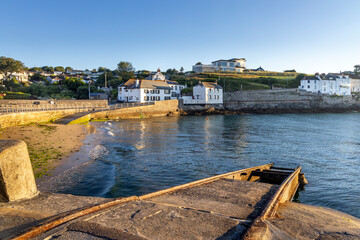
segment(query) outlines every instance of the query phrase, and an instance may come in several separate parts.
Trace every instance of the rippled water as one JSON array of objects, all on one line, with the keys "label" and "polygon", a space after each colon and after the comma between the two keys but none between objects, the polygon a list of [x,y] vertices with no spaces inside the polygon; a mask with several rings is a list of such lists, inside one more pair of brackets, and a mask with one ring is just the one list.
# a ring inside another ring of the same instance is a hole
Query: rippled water
[{"label": "rippled water", "polygon": [[105,197],[114,197],[140,195],[222,173],[273,162],[278,166],[287,167],[301,166],[310,183],[300,195],[300,201],[304,203],[329,207],[360,217],[360,189],[359,185],[360,159],[360,114],[352,113],[348,114],[294,114],[272,115],[196,116],[158,118],[141,120],[127,120],[115,122],[92,122],[97,127],[98,132],[88,136],[107,148],[109,154],[65,174],[68,183],[56,188],[58,192]]}]

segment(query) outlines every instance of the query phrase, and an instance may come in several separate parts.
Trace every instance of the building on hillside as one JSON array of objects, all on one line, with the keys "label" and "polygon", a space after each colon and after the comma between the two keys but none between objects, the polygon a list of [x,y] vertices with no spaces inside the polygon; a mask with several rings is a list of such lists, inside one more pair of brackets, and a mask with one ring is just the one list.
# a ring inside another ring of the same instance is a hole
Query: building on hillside
[{"label": "building on hillside", "polygon": [[351,80],[349,76],[343,75],[330,74],[324,75],[326,74],[319,75],[318,73],[313,76],[307,76],[303,78],[300,82],[299,89],[311,92],[324,94],[339,95],[351,95]]},{"label": "building on hillside", "polygon": [[122,84],[118,87],[118,101],[125,102],[141,102],[141,103],[167,100],[171,100],[171,88],[166,81],[156,80],[145,80],[131,79],[126,82]]},{"label": "building on hillside", "polygon": [[186,85],[182,85],[177,82],[168,80],[166,80],[166,83],[170,86],[171,90],[171,99],[177,99],[181,98],[181,90],[185,89],[187,87]]},{"label": "building on hillside", "polygon": [[186,104],[223,104],[223,90],[221,86],[214,82],[199,82],[199,84],[193,87],[193,96],[183,96],[183,103]]},{"label": "building on hillside", "polygon": [[197,64],[192,66],[192,70],[196,73],[209,72],[214,72],[216,71],[216,67],[214,65],[206,64]]},{"label": "building on hillside", "polygon": [[234,58],[227,60],[222,59],[214,61],[213,61],[211,65],[203,64],[201,64],[193,65],[193,71],[197,73],[204,72],[213,72],[217,71],[226,72],[242,72],[246,69],[245,66],[246,59],[244,58]]},{"label": "building on hillside", "polygon": [[[28,73],[27,71],[23,71],[21,72],[15,72],[11,74],[10,79],[16,78],[15,79],[19,82],[28,82],[29,80],[29,76],[33,75],[31,74],[33,73]],[[5,74],[0,73],[0,79],[1,81],[5,80]],[[11,73],[8,73],[8,78],[10,74]]]},{"label": "building on hillside", "polygon": [[355,93],[359,93],[360,91],[360,75],[358,74],[350,74],[349,76],[351,80],[351,92]]},{"label": "building on hillside", "polygon": [[107,93],[103,92],[98,92],[96,93],[90,93],[90,100],[108,100],[108,97]]},{"label": "building on hillside", "polygon": [[246,62],[245,58],[231,58],[233,59],[225,60],[221,60],[213,61],[212,64],[213,65],[217,68],[216,69],[221,71],[222,72],[243,72],[244,69],[245,71],[245,62]]},{"label": "building on hillside", "polygon": [[255,69],[249,69],[252,71],[266,71],[260,66],[259,68]]},{"label": "building on hillside", "polygon": [[156,72],[153,72],[148,75],[145,79],[148,80],[158,80],[165,81],[166,79],[166,78],[162,73],[160,69],[158,68]]}]

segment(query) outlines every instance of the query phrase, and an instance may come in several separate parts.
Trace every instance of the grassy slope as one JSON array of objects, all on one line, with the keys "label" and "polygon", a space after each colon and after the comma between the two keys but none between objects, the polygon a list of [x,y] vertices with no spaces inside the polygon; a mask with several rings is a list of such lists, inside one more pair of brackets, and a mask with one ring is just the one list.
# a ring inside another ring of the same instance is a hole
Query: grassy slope
[{"label": "grassy slope", "polygon": [[[225,86],[227,92],[232,91],[245,90],[270,89],[271,87],[292,88],[296,87],[300,84],[294,78],[299,74],[291,72],[292,73],[270,72],[267,71],[263,72],[257,72],[235,73],[220,73],[220,81],[217,82],[223,87]],[[182,84],[186,84],[190,87],[194,86],[200,81],[208,81],[213,82],[217,81],[219,77],[219,73],[194,73],[194,74],[183,76],[185,75],[174,75],[170,78],[177,81]]]}]

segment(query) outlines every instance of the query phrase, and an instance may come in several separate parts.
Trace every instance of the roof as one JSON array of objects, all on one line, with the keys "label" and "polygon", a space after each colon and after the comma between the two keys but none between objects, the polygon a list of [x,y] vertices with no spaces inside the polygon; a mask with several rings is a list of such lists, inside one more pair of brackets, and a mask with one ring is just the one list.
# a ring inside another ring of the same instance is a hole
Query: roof
[{"label": "roof", "polygon": [[321,80],[316,76],[306,76],[301,80]]},{"label": "roof", "polygon": [[246,61],[245,58],[233,58],[228,60],[222,59],[211,62],[213,63],[223,61],[227,61],[234,62],[238,60],[242,60]]},{"label": "roof", "polygon": [[222,87],[216,83],[214,82],[199,82],[199,84],[197,85],[203,86],[207,88],[211,88],[222,89]]},{"label": "roof", "polygon": [[166,81],[154,80],[138,80],[140,85],[136,86],[136,79],[131,79],[126,82],[120,85],[120,86],[124,86],[127,88],[137,88],[156,89],[171,89],[171,88],[168,83],[164,82]]},{"label": "roof", "polygon": [[166,83],[173,85],[182,85],[178,83],[178,82],[166,80]]}]

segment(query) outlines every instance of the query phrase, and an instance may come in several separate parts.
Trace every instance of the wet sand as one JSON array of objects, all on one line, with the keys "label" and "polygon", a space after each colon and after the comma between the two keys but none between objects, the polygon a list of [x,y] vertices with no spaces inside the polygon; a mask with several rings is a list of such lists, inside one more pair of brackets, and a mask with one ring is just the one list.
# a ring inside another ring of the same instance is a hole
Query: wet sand
[{"label": "wet sand", "polygon": [[11,127],[1,130],[0,135],[0,139],[11,139],[22,140],[26,142],[31,160],[34,172],[36,178],[41,178],[42,176],[51,175],[52,170],[63,163],[66,158],[79,151],[87,134],[89,127],[84,125],[71,125],[49,124],[30,124],[32,125]]}]

